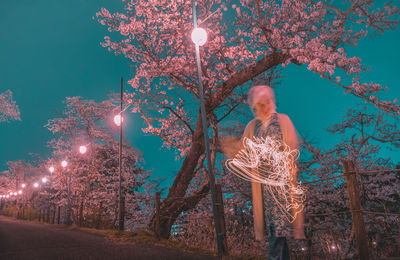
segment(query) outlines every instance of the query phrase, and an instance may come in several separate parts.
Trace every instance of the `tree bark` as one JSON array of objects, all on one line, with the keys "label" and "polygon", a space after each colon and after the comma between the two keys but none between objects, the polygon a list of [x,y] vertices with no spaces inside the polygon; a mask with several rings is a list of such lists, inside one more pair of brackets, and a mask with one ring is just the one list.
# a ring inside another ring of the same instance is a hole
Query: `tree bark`
[{"label": "tree bark", "polygon": [[[177,217],[183,212],[191,209],[195,207],[201,199],[205,197],[209,191],[209,185],[208,181],[192,196],[185,198],[186,191],[191,181],[195,174],[195,170],[200,157],[204,152],[205,147],[202,126],[201,113],[200,110],[192,137],[191,146],[176,177],[167,197],[160,203],[159,222],[159,235],[164,238],[169,238],[171,229]],[[268,55],[246,68],[234,74],[225,82],[217,87],[217,91],[206,99],[206,108],[207,118],[210,118],[213,112],[232,92],[237,86],[241,85],[260,74],[286,61],[290,57],[286,54],[280,53],[273,53]],[[154,213],[149,224],[149,229],[156,233],[157,230],[157,217]]]},{"label": "tree bark", "polygon": [[82,198],[80,205],[79,214],[79,218],[78,222],[79,226],[82,226],[83,218],[83,211],[84,205],[83,200]]}]

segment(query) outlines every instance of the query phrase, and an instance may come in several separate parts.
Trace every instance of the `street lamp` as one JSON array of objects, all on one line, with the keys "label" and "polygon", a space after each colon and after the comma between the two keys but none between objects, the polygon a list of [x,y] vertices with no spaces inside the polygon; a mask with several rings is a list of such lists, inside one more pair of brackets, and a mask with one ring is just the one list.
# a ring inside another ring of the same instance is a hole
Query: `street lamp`
[{"label": "street lamp", "polygon": [[39,184],[37,182],[32,185],[36,188],[40,187],[39,186]]},{"label": "street lamp", "polygon": [[52,165],[50,168],[49,166],[49,170],[52,175],[55,169]]},{"label": "street lamp", "polygon": [[216,193],[215,186],[215,182],[212,164],[209,141],[208,134],[208,127],[207,123],[204,96],[204,92],[202,82],[202,76],[200,56],[199,46],[201,46],[205,44],[207,40],[207,34],[205,30],[197,27],[196,9],[196,5],[195,0],[193,0],[193,11],[194,29],[192,32],[192,40],[195,44],[196,58],[197,69],[199,88],[200,97],[200,101],[202,120],[204,140],[207,160],[208,168],[208,173],[212,198],[213,208],[213,212],[216,234],[217,244],[218,250],[218,254],[221,258],[224,252],[224,248],[222,242],[222,236],[225,235],[221,233],[221,226],[218,208],[217,198]]},{"label": "street lamp", "polygon": [[68,163],[66,162],[68,161],[64,160],[61,162],[61,165],[64,169],[66,167]]},{"label": "street lamp", "polygon": [[124,118],[119,114],[117,115],[115,115],[114,118],[114,122],[119,128],[121,125],[121,121],[123,124]]},{"label": "street lamp", "polygon": [[43,183],[46,183],[47,182],[47,178],[45,177],[43,177],[42,180]]},{"label": "street lamp", "polygon": [[18,193],[21,194],[22,194],[22,190],[19,190]]},{"label": "street lamp", "polygon": [[[67,197],[68,195],[67,201],[66,218],[66,224],[69,225],[70,217],[70,212],[71,196],[70,197],[71,189],[71,172],[68,177],[68,186]],[[66,168],[68,164],[66,160],[64,160],[61,162],[61,166],[65,169]]]},{"label": "street lamp", "polygon": [[119,128],[120,132],[119,137],[120,137],[119,144],[119,220],[118,229],[120,230],[124,230],[124,211],[122,195],[122,127],[123,119],[124,119],[122,115],[123,109],[123,79],[121,76],[120,97],[120,113],[114,116],[114,122]]},{"label": "street lamp", "polygon": [[21,184],[21,187],[24,188],[26,187],[26,184],[22,183],[24,184]]},{"label": "street lamp", "polygon": [[191,37],[193,42],[197,45],[202,46],[206,43],[207,39],[207,33],[203,28],[197,27],[192,31]]},{"label": "street lamp", "polygon": [[87,150],[87,147],[83,145],[79,147],[79,151],[81,154],[85,154]]}]

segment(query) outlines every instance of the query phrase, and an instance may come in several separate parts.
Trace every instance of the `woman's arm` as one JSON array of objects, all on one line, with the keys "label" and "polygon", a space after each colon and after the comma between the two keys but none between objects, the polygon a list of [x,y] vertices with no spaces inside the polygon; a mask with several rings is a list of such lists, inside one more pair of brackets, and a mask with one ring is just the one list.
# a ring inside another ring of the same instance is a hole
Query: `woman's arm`
[{"label": "woman's arm", "polygon": [[245,137],[250,139],[252,138],[252,134],[254,131],[254,119],[247,124],[247,125],[241,138],[239,140],[239,137],[235,136],[225,136],[221,138],[221,148],[222,152],[226,155],[228,159],[234,157],[240,150],[244,148],[243,142]]}]

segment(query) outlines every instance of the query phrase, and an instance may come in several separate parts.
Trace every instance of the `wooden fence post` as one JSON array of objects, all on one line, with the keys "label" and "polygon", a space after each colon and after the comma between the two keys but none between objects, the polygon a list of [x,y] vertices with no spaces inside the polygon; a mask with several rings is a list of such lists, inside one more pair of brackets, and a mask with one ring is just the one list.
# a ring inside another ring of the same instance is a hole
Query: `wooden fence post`
[{"label": "wooden fence post", "polygon": [[216,192],[216,202],[218,206],[218,212],[220,217],[221,233],[223,250],[223,254],[226,255],[228,254],[227,238],[226,231],[225,219],[224,212],[223,200],[222,193],[222,189],[221,184],[215,184]]},{"label": "wooden fence post", "polygon": [[343,161],[344,169],[344,173],[346,180],[347,189],[350,201],[350,207],[355,234],[356,243],[359,256],[361,260],[369,260],[368,245],[368,238],[366,232],[363,216],[360,200],[359,190],[356,177],[356,171],[354,165],[352,161]]},{"label": "wooden fence post", "polygon": [[156,222],[157,220],[156,227],[156,234],[158,238],[160,235],[160,202],[161,192],[156,192],[155,209],[156,207]]}]

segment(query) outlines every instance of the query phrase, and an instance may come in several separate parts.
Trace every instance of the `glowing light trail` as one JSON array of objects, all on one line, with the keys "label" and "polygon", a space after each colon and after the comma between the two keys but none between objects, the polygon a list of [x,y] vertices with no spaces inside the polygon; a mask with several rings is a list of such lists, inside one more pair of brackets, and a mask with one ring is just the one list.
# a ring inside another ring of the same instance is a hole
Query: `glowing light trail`
[{"label": "glowing light trail", "polygon": [[245,137],[243,142],[244,147],[234,158],[226,161],[226,166],[230,172],[243,179],[248,181],[252,181],[264,184],[264,188],[273,199],[280,210],[289,222],[293,222],[297,214],[303,210],[305,198],[305,189],[298,184],[295,173],[297,169],[296,162],[299,156],[299,151],[296,149],[292,150],[289,146],[281,142],[270,137],[260,138],[255,137],[253,141]]}]

